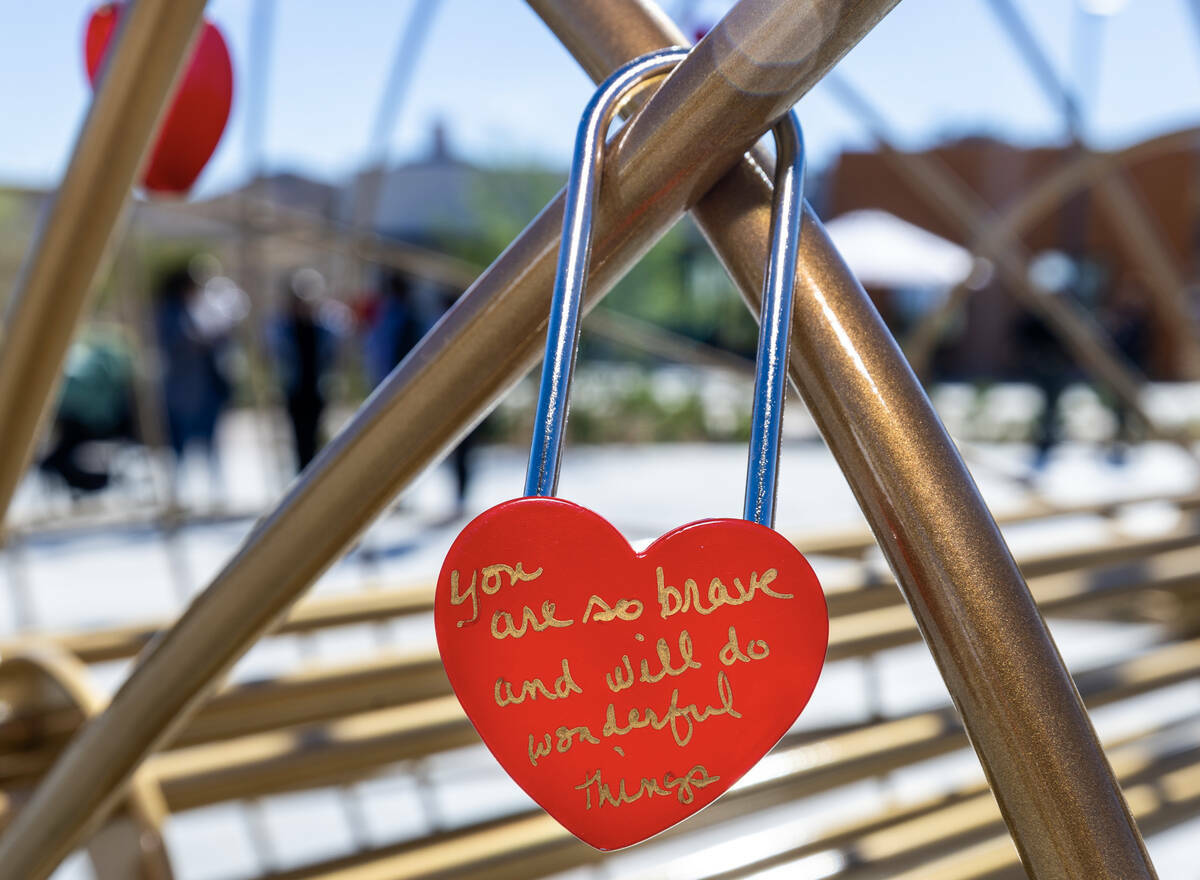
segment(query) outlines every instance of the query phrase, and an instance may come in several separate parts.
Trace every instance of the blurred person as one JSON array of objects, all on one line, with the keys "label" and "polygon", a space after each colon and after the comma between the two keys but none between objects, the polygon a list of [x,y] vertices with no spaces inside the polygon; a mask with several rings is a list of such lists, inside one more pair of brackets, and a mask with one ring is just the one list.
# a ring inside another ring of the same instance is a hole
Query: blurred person
[{"label": "blurred person", "polygon": [[[1151,351],[1152,341],[1151,319],[1145,290],[1133,279],[1127,279],[1113,290],[1105,301],[1100,313],[1101,323],[1110,334],[1115,346],[1133,366],[1144,370]],[[1139,439],[1137,428],[1129,407],[1121,398],[1104,391],[1100,397],[1112,410],[1116,424],[1108,455],[1110,462],[1115,465],[1125,464],[1128,447]]]},{"label": "blurred person", "polygon": [[87,459],[88,447],[100,441],[137,440],[133,402],[134,360],[128,344],[119,331],[89,329],[70,347],[52,427],[53,441],[50,450],[39,464],[44,472],[56,474],[75,493],[95,492],[107,486],[111,478],[106,462]]},{"label": "blurred person", "polygon": [[[1015,333],[1020,353],[1020,362],[1024,376],[1043,394],[1044,406],[1034,426],[1033,435],[1034,455],[1033,468],[1041,471],[1047,465],[1051,451],[1060,441],[1058,410],[1059,401],[1070,380],[1072,364],[1056,334],[1041,316],[1033,312],[1026,312],[1017,322]],[[1046,293],[1051,296],[1058,294]]]},{"label": "blurred person", "polygon": [[428,309],[428,303],[418,304],[417,284],[407,275],[395,271],[384,276],[382,290],[368,316],[364,347],[365,366],[368,380],[373,388],[381,384],[391,371],[417,343],[424,334],[426,324],[432,326],[428,315],[421,312]]},{"label": "blurred person", "polygon": [[321,419],[326,403],[329,374],[334,365],[343,322],[337,320],[332,311],[334,304],[326,300],[326,283],[320,273],[313,269],[301,269],[288,276],[283,287],[284,302],[281,312],[268,327],[268,340],[291,424],[298,472],[304,470],[318,451]]},{"label": "blurred person", "polygon": [[[1059,402],[1072,377],[1073,362],[1065,350],[1054,329],[1038,311],[1026,310],[1016,322],[1015,333],[1023,375],[1036,386],[1043,396],[1044,406],[1033,428],[1034,459],[1031,467],[1037,471],[1043,470],[1048,463],[1051,451],[1060,441]],[[1028,274],[1040,296],[1065,298],[1059,302],[1065,302],[1082,288],[1080,262],[1065,252],[1058,250],[1047,250],[1036,255],[1030,263]]]},{"label": "blurred person", "polygon": [[[398,272],[392,272],[384,279],[383,292],[373,311],[373,317],[366,334],[364,353],[368,378],[373,387],[379,385],[416,345],[450,307],[454,299],[446,289],[430,282],[420,281]],[[478,427],[466,435],[450,455],[456,483],[456,501],[454,517],[460,517],[466,512],[466,501],[471,480],[472,452],[477,443],[480,429]]]},{"label": "blurred person", "polygon": [[232,395],[231,360],[234,328],[249,312],[245,294],[225,279],[211,277],[202,285],[187,264],[167,270],[156,286],[155,321],[163,371],[162,386],[168,438],[178,469],[190,447],[200,447],[207,460],[212,485],[216,490],[221,485],[218,453],[215,438],[220,417]]}]

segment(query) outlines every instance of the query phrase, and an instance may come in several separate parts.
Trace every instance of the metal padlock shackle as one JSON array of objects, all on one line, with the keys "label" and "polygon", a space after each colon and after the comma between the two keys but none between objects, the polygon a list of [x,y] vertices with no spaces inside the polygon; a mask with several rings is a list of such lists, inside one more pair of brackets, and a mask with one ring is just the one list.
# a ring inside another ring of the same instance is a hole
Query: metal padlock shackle
[{"label": "metal padlock shackle", "polygon": [[[683,48],[670,48],[642,55],[617,70],[599,86],[586,107],[578,129],[566,193],[562,234],[525,489],[525,496],[553,496],[557,490],[570,387],[578,349],[580,310],[590,260],[593,204],[599,187],[607,129],[621,104],[635,88],[667,75],[689,52]],[[802,216],[805,157],[801,130],[795,111],[789,111],[772,130],[777,144],[769,254],[760,315],[744,519],[773,527],[783,406],[798,242]]]}]

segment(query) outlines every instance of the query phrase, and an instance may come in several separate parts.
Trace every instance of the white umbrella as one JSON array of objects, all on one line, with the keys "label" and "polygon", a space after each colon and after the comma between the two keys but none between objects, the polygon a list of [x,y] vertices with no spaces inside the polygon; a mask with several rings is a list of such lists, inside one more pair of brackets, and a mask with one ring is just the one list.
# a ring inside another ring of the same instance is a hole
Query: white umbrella
[{"label": "white umbrella", "polygon": [[958,245],[885,211],[872,209],[855,211],[839,216],[826,224],[826,230],[847,264],[864,286],[892,289],[920,288],[947,289],[966,279],[972,270],[974,260],[970,252]]}]

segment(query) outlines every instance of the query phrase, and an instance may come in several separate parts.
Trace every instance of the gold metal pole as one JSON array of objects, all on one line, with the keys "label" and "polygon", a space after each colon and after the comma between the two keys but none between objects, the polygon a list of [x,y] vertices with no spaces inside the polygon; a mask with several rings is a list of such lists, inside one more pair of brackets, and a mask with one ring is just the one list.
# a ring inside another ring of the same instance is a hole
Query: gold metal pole
[{"label": "gold metal pole", "polygon": [[1115,163],[1122,167],[1128,176],[1130,166],[1173,152],[1194,152],[1200,148],[1200,128],[1192,127],[1171,132],[1137,143],[1113,153],[1092,152],[1078,155],[1070,162],[1059,165],[1043,177],[1041,181],[1000,215],[995,234],[1005,236],[1019,235],[1080,189],[1098,184],[1108,172],[1109,162]]},{"label": "gold metal pole", "polygon": [[604,306],[594,310],[590,316],[583,333],[598,336],[627,350],[633,350],[686,365],[710,367],[730,374],[751,377],[755,375],[755,361],[725,349],[710,345]]},{"label": "gold metal pole", "polygon": [[31,455],[41,419],[51,402],[61,366],[114,228],[200,22],[205,0],[137,0],[122,18],[93,101],[77,141],[69,167],[23,267],[0,332],[0,517],[8,506]]},{"label": "gold metal pole", "polygon": [[1104,171],[1097,184],[1097,199],[1112,226],[1118,232],[1120,245],[1128,257],[1142,268],[1151,298],[1157,306],[1160,314],[1167,318],[1163,325],[1172,342],[1175,364],[1184,378],[1194,380],[1200,377],[1200,332],[1187,284],[1159,224],[1149,211],[1144,199],[1138,193],[1124,168],[1118,165],[1106,154],[1093,154]]},{"label": "gold metal pole", "polygon": [[[963,720],[1029,873],[1039,880],[1126,880],[1155,877],[1154,869],[1077,692],[1010,553],[956,449],[877,312],[834,249],[814,215],[809,212],[801,239],[801,256],[792,332],[791,374],[849,482],[897,578]],[[693,215],[756,315],[767,251],[771,197],[769,176],[748,159],[738,164],[696,205]],[[588,42],[590,33],[608,34],[610,55],[598,56],[595,42],[581,60],[593,78],[636,55],[681,38],[640,0],[529,0],[568,48]],[[701,56],[730,37],[724,21],[692,53]]]},{"label": "gold metal pole", "polygon": [[[846,283],[849,273],[813,217],[803,240],[800,287],[793,326],[793,377],[849,481],[885,553],[960,712],[1030,875],[1037,878],[1146,878],[1155,876],[1149,858],[1065,667],[992,518],[948,435],[862,288]],[[697,207],[696,218],[744,292],[753,290],[765,259],[767,178],[740,166]]]},{"label": "gold metal pole", "polygon": [[[346,548],[401,489],[454,445],[535,362],[543,344],[561,221],[561,196],[537,217],[394,372],[290,490],[278,508],[259,522],[233,559],[177,623],[147,654],[104,711],[80,733],[0,840],[0,875],[35,880],[45,877],[86,831],[104,818],[137,764],[179,730],[232,664]],[[590,292],[592,304],[809,88],[899,0],[810,0],[806,3],[741,0],[701,49],[685,59],[623,132],[608,163],[597,206]]]},{"label": "gold metal pole", "polygon": [[[1156,875],[1063,662],[997,529],[955,447],[862,288],[845,283],[850,274],[812,217],[802,251],[800,288],[793,327],[793,377],[849,481],[895,573],[966,726],[1030,874],[1037,878],[1148,878]],[[741,203],[723,197],[736,187],[729,177],[696,210],[696,218],[745,293],[758,283],[767,242],[766,178],[740,166],[735,172]],[[755,186],[762,202],[748,200]]]},{"label": "gold metal pole", "polygon": [[240,204],[231,211],[227,202],[221,200],[180,204],[161,203],[154,206],[154,211],[192,218],[199,217],[238,228],[246,228],[266,238],[286,240],[304,248],[342,251],[355,259],[396,269],[461,291],[466,289],[479,274],[480,267],[450,255],[429,248],[362,230],[356,231],[350,226],[304,210],[297,210],[262,198],[257,193],[252,200],[249,218],[243,217]]}]

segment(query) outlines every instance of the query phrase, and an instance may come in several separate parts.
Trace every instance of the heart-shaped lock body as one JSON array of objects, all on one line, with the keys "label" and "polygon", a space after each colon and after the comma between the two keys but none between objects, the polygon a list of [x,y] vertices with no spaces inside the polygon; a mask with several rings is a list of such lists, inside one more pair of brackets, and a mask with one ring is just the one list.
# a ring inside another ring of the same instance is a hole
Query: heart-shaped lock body
[{"label": "heart-shaped lock body", "polygon": [[[233,91],[233,70],[227,46],[219,30],[205,20],[160,126],[156,141],[142,173],[142,181],[147,190],[158,193],[182,195],[189,191],[217,147],[229,117]],[[124,13],[123,4],[107,3],[98,8],[89,19],[85,40],[86,69],[90,84],[94,85],[120,17]]]},{"label": "heart-shaped lock body", "polygon": [[471,522],[453,544],[439,576],[435,607],[438,642],[448,677],[467,714],[494,756],[520,787],[578,838],[604,851],[624,847],[662,831],[711,803],[749,770],[787,731],[813,694],[829,640],[824,596],[809,564],[792,544],[770,528],[741,519],[707,519],[671,531],[637,554],[614,526],[586,508],[554,498],[521,498],[493,507]]}]

